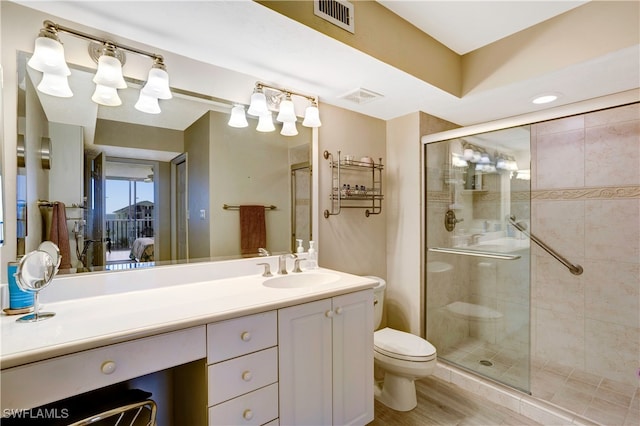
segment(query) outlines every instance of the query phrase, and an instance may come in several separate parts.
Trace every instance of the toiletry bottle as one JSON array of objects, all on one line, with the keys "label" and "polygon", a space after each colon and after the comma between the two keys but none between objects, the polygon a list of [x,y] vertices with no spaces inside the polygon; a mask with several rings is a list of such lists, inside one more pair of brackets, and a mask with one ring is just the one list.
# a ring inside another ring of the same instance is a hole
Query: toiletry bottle
[{"label": "toiletry bottle", "polygon": [[18,262],[8,262],[8,277],[10,305],[10,309],[23,309],[32,307],[34,304],[34,293],[24,291],[18,286],[15,275],[18,268]]},{"label": "toiletry bottle", "polygon": [[310,269],[316,269],[318,268],[316,247],[315,249],[314,245],[314,241],[309,241],[308,257],[307,262],[307,268]]},{"label": "toiletry bottle", "polygon": [[304,253],[304,249],[302,245],[303,241],[302,239],[296,239],[296,240],[298,244],[296,251],[298,253]]}]

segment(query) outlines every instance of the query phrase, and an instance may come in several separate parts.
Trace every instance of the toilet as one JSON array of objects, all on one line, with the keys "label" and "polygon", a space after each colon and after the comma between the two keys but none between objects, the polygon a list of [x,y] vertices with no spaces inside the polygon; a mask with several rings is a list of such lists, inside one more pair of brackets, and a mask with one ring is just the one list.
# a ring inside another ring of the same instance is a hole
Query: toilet
[{"label": "toilet", "polygon": [[[384,371],[384,379],[381,383],[377,383],[374,392],[375,398],[388,407],[398,411],[409,411],[416,407],[417,403],[415,381],[433,374],[436,363],[436,348],[427,341],[415,335],[386,327],[374,332],[374,365]],[[381,324],[386,282],[378,277],[366,276],[378,283],[374,289],[374,322],[376,330]]]}]

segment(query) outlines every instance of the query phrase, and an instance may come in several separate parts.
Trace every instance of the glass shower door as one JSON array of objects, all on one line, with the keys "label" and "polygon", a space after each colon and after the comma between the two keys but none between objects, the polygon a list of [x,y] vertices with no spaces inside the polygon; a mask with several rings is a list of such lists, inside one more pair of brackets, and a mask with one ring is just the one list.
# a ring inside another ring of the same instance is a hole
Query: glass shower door
[{"label": "glass shower door", "polygon": [[529,392],[530,338],[530,259],[528,238],[510,224],[508,218],[512,217],[526,227],[530,217],[530,141],[529,126],[525,126],[427,144],[425,148],[426,198],[426,319],[427,339],[437,348],[440,359],[524,391]]}]

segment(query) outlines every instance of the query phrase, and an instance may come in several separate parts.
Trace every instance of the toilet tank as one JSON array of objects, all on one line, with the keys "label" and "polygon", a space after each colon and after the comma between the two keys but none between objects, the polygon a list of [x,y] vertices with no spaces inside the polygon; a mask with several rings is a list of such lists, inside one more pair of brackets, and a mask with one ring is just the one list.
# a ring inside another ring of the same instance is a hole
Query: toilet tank
[{"label": "toilet tank", "polygon": [[379,277],[373,276],[365,276],[365,278],[369,278],[377,282],[377,285],[373,288],[374,294],[374,330],[378,329],[381,323],[383,310],[384,298],[384,293],[386,286],[385,280]]}]

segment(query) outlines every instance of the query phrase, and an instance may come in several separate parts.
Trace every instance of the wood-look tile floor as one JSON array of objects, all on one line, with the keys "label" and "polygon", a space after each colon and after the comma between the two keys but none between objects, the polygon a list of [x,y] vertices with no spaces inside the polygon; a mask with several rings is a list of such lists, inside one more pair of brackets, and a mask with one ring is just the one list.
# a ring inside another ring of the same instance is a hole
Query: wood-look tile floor
[{"label": "wood-look tile floor", "polygon": [[407,412],[401,412],[393,410],[376,401],[375,406],[375,419],[367,426],[418,426],[439,425],[443,426],[456,425],[497,426],[505,425],[514,426],[532,426],[540,424],[530,419],[475,395],[458,387],[432,376],[416,382],[418,405],[414,410]]}]

